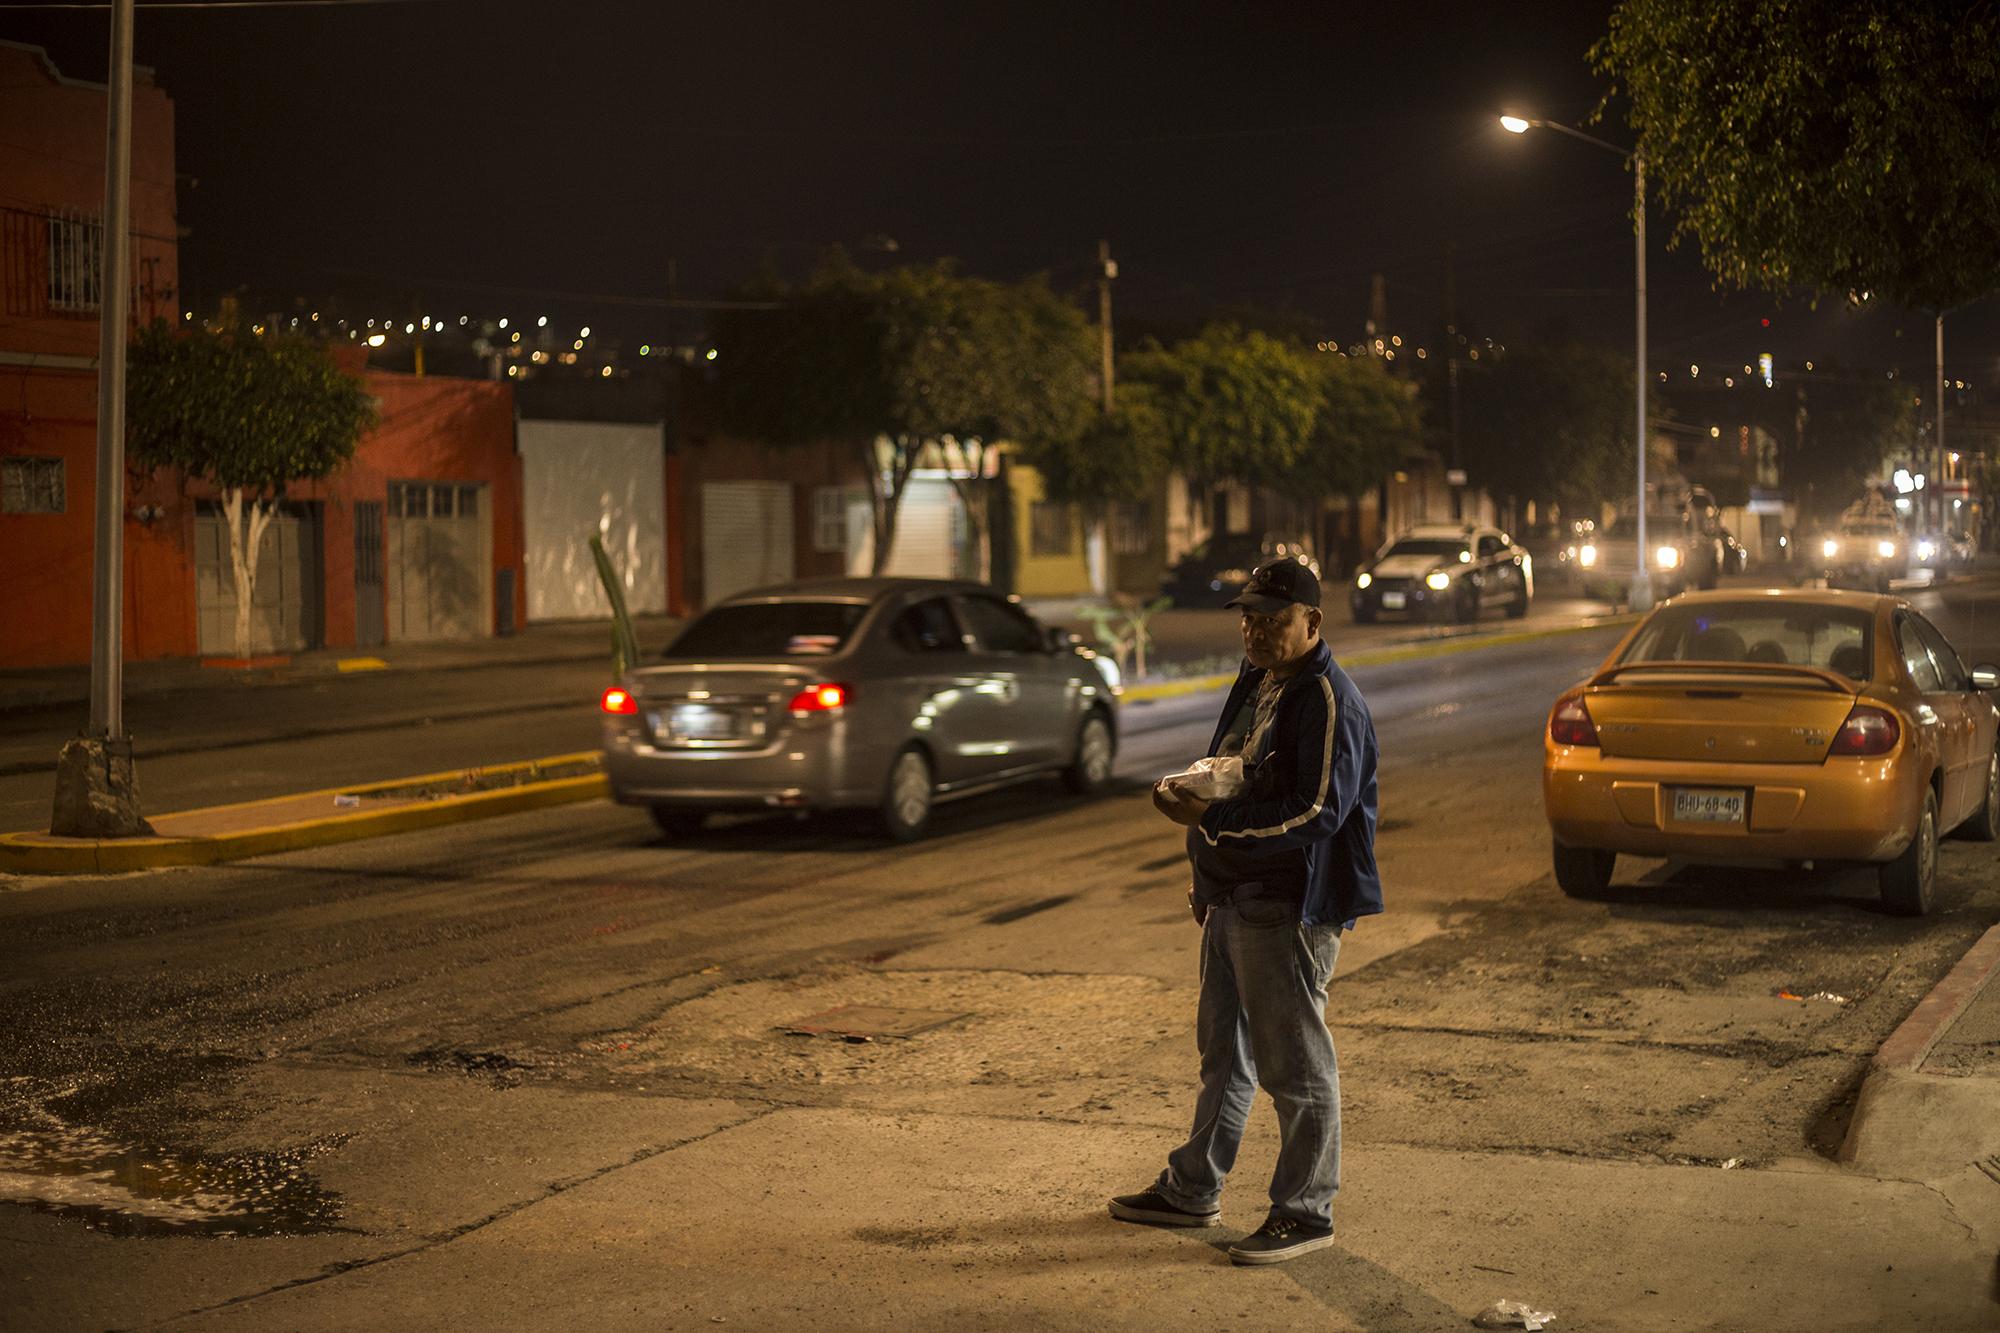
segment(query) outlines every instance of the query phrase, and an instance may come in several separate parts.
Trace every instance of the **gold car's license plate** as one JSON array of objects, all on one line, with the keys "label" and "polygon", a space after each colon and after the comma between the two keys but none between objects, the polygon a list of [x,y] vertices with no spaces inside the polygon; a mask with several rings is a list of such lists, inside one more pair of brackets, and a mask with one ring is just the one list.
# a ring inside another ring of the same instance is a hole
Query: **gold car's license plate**
[{"label": "gold car's license plate", "polygon": [[1747,792],[1741,789],[1694,788],[1672,788],[1671,793],[1671,816],[1677,822],[1744,823],[1747,806]]}]

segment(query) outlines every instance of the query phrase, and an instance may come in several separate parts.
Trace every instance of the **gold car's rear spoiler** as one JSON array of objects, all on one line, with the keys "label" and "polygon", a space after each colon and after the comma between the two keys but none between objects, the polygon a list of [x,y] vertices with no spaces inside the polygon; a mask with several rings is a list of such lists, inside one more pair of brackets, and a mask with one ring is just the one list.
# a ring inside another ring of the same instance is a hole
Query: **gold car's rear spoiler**
[{"label": "gold car's rear spoiler", "polygon": [[1585,683],[1588,688],[1608,684],[1615,678],[1630,673],[1668,673],[1750,675],[1802,678],[1842,693],[1853,693],[1859,683],[1831,670],[1803,665],[1758,662],[1688,660],[1684,661],[1646,661],[1614,664],[1598,672]]}]

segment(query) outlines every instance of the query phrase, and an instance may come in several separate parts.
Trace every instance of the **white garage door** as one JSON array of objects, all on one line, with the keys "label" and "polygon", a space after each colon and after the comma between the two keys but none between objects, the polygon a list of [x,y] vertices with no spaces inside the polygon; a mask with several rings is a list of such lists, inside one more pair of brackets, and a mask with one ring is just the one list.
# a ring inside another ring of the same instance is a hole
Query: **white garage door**
[{"label": "white garage door", "polygon": [[900,577],[952,578],[960,574],[959,551],[966,537],[962,505],[949,479],[915,478],[908,483],[899,510],[890,559],[883,573]]},{"label": "white garage door", "polygon": [[703,483],[701,498],[703,602],[706,607],[747,589],[788,581],[794,577],[794,517],[792,484],[787,482],[735,481]]},{"label": "white garage door", "polygon": [[388,639],[393,642],[482,637],[492,632],[490,500],[483,485],[451,482],[393,482],[389,484],[386,527],[388,587]]},{"label": "white garage door", "polygon": [[[317,538],[311,512],[287,505],[274,515],[263,536],[252,603],[250,653],[299,651],[315,646]],[[226,517],[219,505],[203,502],[197,511],[196,546],[198,649],[203,655],[234,655],[236,592]]]},{"label": "white garage door", "polygon": [[522,420],[517,437],[523,465],[527,616],[530,621],[606,618],[610,613],[587,542],[593,534],[600,535],[622,582],[626,606],[633,615],[666,611],[666,524],[663,473],[663,427],[657,425]]}]

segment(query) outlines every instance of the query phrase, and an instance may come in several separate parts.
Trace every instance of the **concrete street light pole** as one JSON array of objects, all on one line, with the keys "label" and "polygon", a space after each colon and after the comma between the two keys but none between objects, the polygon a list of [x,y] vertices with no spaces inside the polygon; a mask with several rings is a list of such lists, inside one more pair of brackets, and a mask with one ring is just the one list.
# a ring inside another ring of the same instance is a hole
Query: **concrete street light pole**
[{"label": "concrete street light pole", "polygon": [[1635,360],[1637,513],[1636,520],[1637,556],[1628,600],[1633,611],[1645,611],[1653,605],[1647,526],[1647,270],[1644,159],[1636,150],[1628,150],[1557,121],[1502,115],[1499,122],[1509,133],[1524,134],[1533,127],[1554,130],[1624,158],[1632,163],[1635,189],[1634,221],[1635,237]]},{"label": "concrete street light pole", "polygon": [[65,746],[59,758],[51,832],[84,837],[134,836],[152,832],[140,815],[130,739],[124,734],[122,715],[122,650],[125,382],[130,263],[130,212],[132,69],[134,0],[116,0],[112,6],[107,107],[105,198],[100,234],[102,265],[98,295],[100,331],[90,717],[87,734]]}]

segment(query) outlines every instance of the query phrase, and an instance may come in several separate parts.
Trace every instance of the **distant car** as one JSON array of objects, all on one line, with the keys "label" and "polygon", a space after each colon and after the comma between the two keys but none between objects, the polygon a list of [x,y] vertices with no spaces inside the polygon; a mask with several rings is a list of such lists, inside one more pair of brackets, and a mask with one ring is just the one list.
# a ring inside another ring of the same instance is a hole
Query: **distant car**
[{"label": "distant car", "polygon": [[1920,915],[1932,906],[1938,839],[1956,827],[1989,842],[2000,834],[2000,710],[1993,704],[2000,673],[1984,666],[1969,670],[1940,631],[1901,598],[1845,591],[1785,589],[1691,593],[1667,602],[1638,623],[1591,677],[1556,700],[1545,737],[1544,790],[1556,882],[1568,894],[1589,896],[1607,887],[1620,854],[1736,864],[1823,862],[1872,863],[1887,907]]},{"label": "distant car", "polygon": [[711,811],[778,809],[873,810],[888,834],[901,841],[920,836],[936,803],[1043,776],[1059,775],[1074,792],[1094,792],[1111,776],[1118,732],[1116,668],[985,585],[958,581],[875,578],[800,582],[733,596],[694,620],[656,662],[635,668],[601,697],[604,766],[615,801],[648,807],[662,831],[672,836],[693,833]]},{"label": "distant car", "polygon": [[1827,586],[1888,592],[1894,579],[1909,577],[1916,544],[1910,541],[1892,516],[1844,517],[1836,529],[1820,538],[1818,550]]},{"label": "distant car", "polygon": [[[1701,535],[1683,514],[1657,513],[1646,515],[1646,558],[1651,594],[1657,602],[1690,588],[1713,588],[1723,568],[1720,541]],[[1576,577],[1587,594],[1615,602],[1628,602],[1639,561],[1637,520],[1622,515],[1606,528],[1592,531],[1587,538],[1574,544],[1572,562]]]},{"label": "distant car", "polygon": [[1299,560],[1317,576],[1321,566],[1305,544],[1297,538],[1268,533],[1261,537],[1245,534],[1219,534],[1199,544],[1173,564],[1161,579],[1161,592],[1178,608],[1222,607],[1240,592],[1252,569],[1271,560],[1289,557]]},{"label": "distant car", "polygon": [[1467,621],[1477,620],[1486,607],[1499,605],[1509,617],[1526,616],[1533,599],[1533,562],[1528,553],[1501,530],[1473,525],[1426,525],[1412,528],[1387,545],[1359,569],[1349,588],[1350,609],[1355,622],[1370,623],[1386,613]]}]

